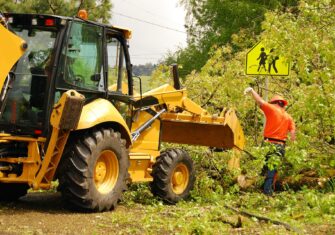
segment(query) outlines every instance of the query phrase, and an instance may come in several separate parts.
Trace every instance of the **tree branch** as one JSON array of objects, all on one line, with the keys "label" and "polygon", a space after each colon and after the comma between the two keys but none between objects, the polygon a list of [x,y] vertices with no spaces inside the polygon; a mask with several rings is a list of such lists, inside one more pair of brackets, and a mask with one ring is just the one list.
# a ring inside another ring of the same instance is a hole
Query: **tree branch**
[{"label": "tree branch", "polygon": [[273,224],[280,225],[284,226],[286,230],[291,231],[293,231],[297,233],[297,234],[301,234],[300,231],[295,228],[284,222],[279,221],[275,220],[272,219],[267,217],[261,216],[247,212],[248,211],[241,211],[233,207],[226,205],[224,205],[224,207],[233,211],[244,216],[258,218],[256,219],[260,220],[273,223]]},{"label": "tree branch", "polygon": [[81,8],[83,4],[84,0],[81,0],[76,13],[77,15],[78,13]]},{"label": "tree branch", "polygon": [[202,108],[209,104],[210,101],[212,100],[216,93],[219,87],[220,86],[216,86],[216,87],[205,103],[201,105]]},{"label": "tree branch", "polygon": [[56,14],[56,8],[54,8],[49,0],[47,0],[47,2],[49,6],[53,13],[54,14]]}]

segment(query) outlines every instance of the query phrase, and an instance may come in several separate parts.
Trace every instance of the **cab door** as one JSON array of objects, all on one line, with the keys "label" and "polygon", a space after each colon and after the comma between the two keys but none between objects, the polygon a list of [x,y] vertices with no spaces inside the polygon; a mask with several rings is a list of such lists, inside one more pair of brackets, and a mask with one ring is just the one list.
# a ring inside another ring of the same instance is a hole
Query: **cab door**
[{"label": "cab door", "polygon": [[111,31],[107,31],[106,36],[106,50],[107,84],[107,90],[108,98],[113,104],[123,117],[126,121],[129,128],[131,127],[132,99],[131,100],[132,90],[132,82],[131,71],[129,61],[129,56],[126,47],[126,43],[121,34]]}]

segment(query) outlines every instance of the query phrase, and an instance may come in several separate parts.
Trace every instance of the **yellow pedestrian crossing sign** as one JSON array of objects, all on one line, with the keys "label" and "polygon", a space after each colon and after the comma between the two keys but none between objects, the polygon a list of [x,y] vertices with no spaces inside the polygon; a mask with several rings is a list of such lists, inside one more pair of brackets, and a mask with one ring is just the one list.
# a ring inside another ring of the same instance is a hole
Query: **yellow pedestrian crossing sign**
[{"label": "yellow pedestrian crossing sign", "polygon": [[284,57],[276,55],[275,49],[266,49],[262,43],[263,42],[259,42],[247,53],[246,58],[246,75],[261,75],[284,76],[288,76],[290,68],[289,64]]}]

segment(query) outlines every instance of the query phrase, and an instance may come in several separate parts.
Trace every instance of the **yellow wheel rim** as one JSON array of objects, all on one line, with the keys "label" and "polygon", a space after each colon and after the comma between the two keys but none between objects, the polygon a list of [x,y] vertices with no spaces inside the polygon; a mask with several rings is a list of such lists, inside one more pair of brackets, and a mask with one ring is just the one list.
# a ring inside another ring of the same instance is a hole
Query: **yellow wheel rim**
[{"label": "yellow wheel rim", "polygon": [[100,193],[105,194],[109,193],[114,187],[117,181],[119,174],[119,167],[118,160],[114,152],[110,150],[104,150],[100,155],[95,165],[94,170],[94,179],[95,185],[97,189]]},{"label": "yellow wheel rim", "polygon": [[189,171],[187,167],[184,163],[179,163],[175,168],[171,176],[171,185],[173,192],[177,194],[181,194],[184,192],[188,185],[189,181]]}]

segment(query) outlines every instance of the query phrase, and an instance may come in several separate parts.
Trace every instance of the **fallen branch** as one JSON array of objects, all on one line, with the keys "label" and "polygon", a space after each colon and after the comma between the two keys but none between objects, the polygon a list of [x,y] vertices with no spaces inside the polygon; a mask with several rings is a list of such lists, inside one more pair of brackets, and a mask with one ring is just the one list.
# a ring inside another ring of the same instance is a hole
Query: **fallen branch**
[{"label": "fallen branch", "polygon": [[246,211],[241,211],[233,207],[226,205],[224,207],[233,211],[244,216],[258,218],[256,219],[260,220],[273,223],[273,224],[280,225],[284,226],[286,230],[291,231],[293,231],[299,234],[301,233],[295,228],[284,222],[279,221],[271,219],[271,218],[266,217],[253,214]]},{"label": "fallen branch", "polygon": [[227,224],[228,224],[233,228],[241,228],[242,226],[242,220],[240,216],[238,216],[236,220],[237,221],[233,221],[228,219],[224,217],[220,217],[214,220],[217,221],[221,222]]}]

